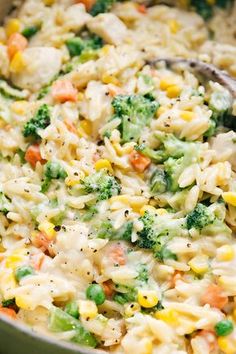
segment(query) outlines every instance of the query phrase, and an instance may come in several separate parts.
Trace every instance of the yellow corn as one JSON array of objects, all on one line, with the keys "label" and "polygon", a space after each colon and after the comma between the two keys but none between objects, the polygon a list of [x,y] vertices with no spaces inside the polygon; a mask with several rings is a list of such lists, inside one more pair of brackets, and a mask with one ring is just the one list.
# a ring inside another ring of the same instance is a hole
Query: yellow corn
[{"label": "yellow corn", "polygon": [[144,352],[141,353],[148,354],[152,354],[153,352],[153,345],[151,340],[147,338],[145,338],[144,340],[143,338],[144,346]]},{"label": "yellow corn", "polygon": [[174,98],[178,97],[181,91],[181,88],[177,85],[173,85],[167,88],[167,96],[170,98]]},{"label": "yellow corn", "polygon": [[166,107],[160,106],[156,113],[156,116],[159,117],[168,110]]},{"label": "yellow corn", "polygon": [[20,115],[24,115],[26,111],[28,104],[28,102],[24,100],[20,101],[16,101],[12,104],[11,108],[13,112]]},{"label": "yellow corn", "polygon": [[80,180],[76,179],[74,179],[74,180],[68,177],[65,179],[65,184],[70,187],[72,187],[78,184],[80,184]]},{"label": "yellow corn", "polygon": [[160,81],[160,89],[164,91],[168,89],[170,87],[175,85],[176,83],[175,79],[170,77],[166,77],[168,78],[162,79]]},{"label": "yellow corn", "polygon": [[102,77],[102,82],[106,84],[113,84],[117,86],[121,85],[120,84],[119,80],[113,75],[105,74],[103,74]]},{"label": "yellow corn", "polygon": [[110,50],[112,47],[112,45],[106,45],[102,47],[100,51],[100,52],[102,55],[106,55],[109,54]]},{"label": "yellow corn", "polygon": [[145,205],[140,209],[139,213],[140,213],[142,217],[144,215],[146,211],[152,213],[156,213],[157,211],[158,210],[154,207],[150,205]]},{"label": "yellow corn", "polygon": [[55,0],[43,0],[43,2],[46,6],[50,6],[54,4]]},{"label": "yellow corn", "polygon": [[98,313],[98,310],[96,305],[93,301],[87,300],[82,300],[80,301],[79,302],[79,312],[81,317],[88,320],[88,319],[92,319],[96,317]]},{"label": "yellow corn", "polygon": [[226,192],[222,194],[222,196],[225,202],[233,206],[236,206],[236,192]]},{"label": "yellow corn", "polygon": [[138,302],[140,305],[141,306],[145,308],[151,308],[157,305],[158,301],[158,297],[155,291],[151,290],[139,290],[138,293]]},{"label": "yellow corn", "polygon": [[106,159],[100,159],[95,162],[94,166],[96,170],[97,171],[98,171],[105,168],[106,169],[111,173],[113,173],[113,171],[110,161]]},{"label": "yellow corn", "polygon": [[121,156],[126,155],[132,152],[134,147],[135,143],[131,142],[132,143],[127,143],[122,146],[118,143],[114,143],[113,145],[117,153]]},{"label": "yellow corn", "polygon": [[139,304],[135,302],[136,303],[133,303],[126,305],[125,310],[124,312],[126,317],[132,317],[135,313],[140,312],[141,308]]},{"label": "yellow corn", "polygon": [[92,133],[92,127],[91,122],[85,119],[80,122],[80,126],[88,136],[89,135]]},{"label": "yellow corn", "polygon": [[192,121],[194,117],[194,113],[190,111],[183,111],[180,113],[180,117],[184,120],[188,122]]},{"label": "yellow corn", "polygon": [[9,20],[6,25],[5,29],[7,37],[10,37],[13,33],[20,32],[21,26],[21,24],[19,20],[15,18],[13,18]]},{"label": "yellow corn", "polygon": [[168,214],[168,211],[166,209],[162,208],[158,208],[157,210],[156,208],[156,213],[160,216]]},{"label": "yellow corn", "polygon": [[217,250],[217,255],[216,257],[218,261],[231,261],[234,257],[234,250],[232,246],[228,245],[224,245]]},{"label": "yellow corn", "polygon": [[139,212],[142,207],[146,204],[148,200],[146,198],[139,196],[140,197],[136,196],[134,197],[130,197],[129,200],[130,205],[133,209],[135,211]]},{"label": "yellow corn", "polygon": [[200,255],[191,259],[188,263],[188,264],[195,273],[199,274],[203,274],[208,271],[208,257],[204,255]]},{"label": "yellow corn", "polygon": [[84,94],[81,92],[79,92],[77,96],[78,101],[82,101],[84,98]]},{"label": "yellow corn", "polygon": [[155,318],[159,319],[169,324],[174,325],[178,325],[178,312],[172,309],[162,309],[164,310],[158,311],[155,314]]},{"label": "yellow corn", "polygon": [[235,354],[235,344],[233,344],[229,338],[221,337],[219,337],[218,340],[218,345],[222,352],[226,354]]},{"label": "yellow corn", "polygon": [[22,296],[19,295],[15,297],[15,302],[18,307],[24,310],[30,310],[31,308],[28,303],[27,299],[26,299]]},{"label": "yellow corn", "polygon": [[22,262],[24,261],[24,257],[26,252],[26,250],[25,248],[21,248],[13,251],[11,255],[10,255],[6,258],[6,262],[5,264],[6,268],[11,268],[13,270]]},{"label": "yellow corn", "polygon": [[175,34],[180,30],[181,26],[179,22],[177,20],[173,19],[171,20],[169,20],[168,23],[169,28],[172,34]]},{"label": "yellow corn", "polygon": [[13,73],[19,73],[23,71],[25,67],[25,61],[23,55],[21,51],[18,51],[14,56],[12,60],[11,59],[10,67],[10,71]]},{"label": "yellow corn", "polygon": [[53,223],[46,221],[41,223],[40,223],[38,227],[38,228],[41,232],[45,233],[47,237],[51,240],[55,237],[56,233],[56,231],[54,229],[55,225]]}]

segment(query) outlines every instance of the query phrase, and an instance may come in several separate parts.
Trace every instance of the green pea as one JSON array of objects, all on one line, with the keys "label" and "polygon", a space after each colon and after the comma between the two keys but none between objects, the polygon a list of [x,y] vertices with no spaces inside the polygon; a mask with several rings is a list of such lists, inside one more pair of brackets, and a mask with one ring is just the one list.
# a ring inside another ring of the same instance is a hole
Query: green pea
[{"label": "green pea", "polygon": [[15,272],[15,277],[17,281],[19,281],[23,278],[28,275],[30,275],[34,274],[34,269],[30,266],[22,266],[18,268],[17,268]]},{"label": "green pea", "polygon": [[72,301],[72,302],[67,303],[65,307],[65,312],[72,316],[72,317],[76,318],[80,317],[79,316],[78,306],[76,301]]},{"label": "green pea", "polygon": [[226,336],[233,332],[233,325],[232,321],[228,320],[221,320],[223,321],[219,321],[215,326],[215,331],[218,337],[219,336]]},{"label": "green pea", "polygon": [[39,30],[39,27],[37,26],[32,25],[32,26],[27,27],[22,31],[22,35],[27,38],[29,39],[30,38],[36,34]]},{"label": "green pea", "polygon": [[104,303],[105,299],[106,299],[105,294],[102,287],[100,285],[96,284],[92,284],[87,288],[86,292],[86,296],[88,300],[89,299],[95,302],[97,304],[95,305],[100,305]]}]

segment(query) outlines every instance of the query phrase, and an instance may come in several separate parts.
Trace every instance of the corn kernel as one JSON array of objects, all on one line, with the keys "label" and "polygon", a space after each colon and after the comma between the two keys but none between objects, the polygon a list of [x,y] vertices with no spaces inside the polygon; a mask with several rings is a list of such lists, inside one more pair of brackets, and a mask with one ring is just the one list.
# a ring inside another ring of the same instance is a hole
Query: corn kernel
[{"label": "corn kernel", "polygon": [[84,94],[81,92],[79,92],[77,96],[78,101],[82,101],[84,98]]},{"label": "corn kernel", "polygon": [[217,255],[216,257],[218,261],[231,261],[234,257],[234,250],[232,246],[228,245],[224,245],[218,249],[217,250]]},{"label": "corn kernel", "polygon": [[119,80],[113,75],[104,74],[103,76],[102,74],[102,82],[106,84],[113,84],[117,86],[121,85],[120,84]]},{"label": "corn kernel", "polygon": [[168,89],[170,87],[175,85],[176,84],[176,80],[174,78],[168,77],[170,78],[166,77],[168,78],[162,79],[160,81],[160,89],[164,91]]},{"label": "corn kernel", "polygon": [[162,208],[158,208],[157,210],[156,208],[156,213],[160,216],[168,214],[168,211],[166,209]]},{"label": "corn kernel", "polygon": [[132,317],[135,313],[140,312],[141,308],[139,304],[135,302],[136,303],[133,303],[126,305],[124,313],[126,317]]},{"label": "corn kernel", "polygon": [[157,209],[154,207],[150,205],[145,205],[140,209],[139,213],[140,213],[142,217],[144,215],[146,211],[152,213],[156,213]]},{"label": "corn kernel", "polygon": [[203,274],[208,271],[208,257],[204,255],[200,255],[191,259],[188,263],[188,264],[195,273],[199,274]]},{"label": "corn kernel", "polygon": [[184,120],[188,122],[192,121],[194,117],[194,113],[190,111],[183,111],[180,113],[180,117]]},{"label": "corn kernel", "polygon": [[143,338],[144,344],[144,352],[142,353],[147,354],[152,354],[153,352],[153,345],[151,340],[147,338],[145,338],[144,340]]},{"label": "corn kernel", "polygon": [[159,301],[157,295],[155,291],[151,290],[139,290],[138,293],[138,302],[140,305],[141,306],[145,308],[151,308],[157,305],[158,301]]},{"label": "corn kernel", "polygon": [[80,184],[80,180],[77,179],[75,180],[76,179],[72,180],[71,178],[67,177],[65,180],[65,184],[70,187],[72,187],[78,184]]},{"label": "corn kernel", "polygon": [[91,122],[85,119],[80,122],[80,126],[84,131],[87,135],[91,135],[92,131],[92,127]]},{"label": "corn kernel", "polygon": [[226,192],[222,194],[222,196],[225,202],[233,206],[236,206],[236,192]]},{"label": "corn kernel", "polygon": [[156,116],[159,117],[168,110],[166,109],[168,108],[161,106],[160,106],[156,113]]},{"label": "corn kernel", "polygon": [[16,101],[12,104],[11,108],[13,112],[20,115],[24,115],[26,111],[28,104],[28,102],[24,100],[20,101]]},{"label": "corn kernel", "polygon": [[21,24],[19,20],[15,18],[13,18],[9,20],[6,25],[5,29],[7,37],[9,37],[13,34],[17,32],[20,32],[21,26]]},{"label": "corn kernel", "polygon": [[169,28],[172,34],[175,34],[180,30],[181,26],[179,22],[177,20],[173,19],[171,20],[169,20],[168,23]]},{"label": "corn kernel", "polygon": [[13,251],[11,255],[10,255],[6,258],[6,262],[5,264],[6,268],[10,268],[14,270],[20,263],[24,261],[24,257],[26,252],[26,250],[25,248],[21,248]]},{"label": "corn kernel", "polygon": [[45,233],[46,236],[51,240],[55,237],[56,233],[56,231],[54,229],[55,225],[53,223],[46,221],[41,223],[40,223],[38,227],[38,228],[41,232]]},{"label": "corn kernel", "polygon": [[114,143],[113,145],[117,153],[121,156],[127,155],[128,154],[132,152],[135,145],[135,143],[131,142],[129,143],[127,143],[122,146],[118,143]]},{"label": "corn kernel", "polygon": [[46,6],[50,6],[54,4],[55,0],[43,0],[43,2]]},{"label": "corn kernel", "polygon": [[231,342],[229,338],[221,337],[219,337],[218,340],[218,344],[219,348],[224,352],[222,353],[229,354],[235,354],[235,345]]},{"label": "corn kernel", "polygon": [[96,305],[93,301],[87,300],[83,300],[79,301],[79,312],[81,317],[87,319],[92,319],[96,317],[98,313],[98,310]]},{"label": "corn kernel", "polygon": [[18,307],[24,310],[29,310],[32,308],[30,308],[27,300],[22,296],[16,296],[15,298],[15,302]]},{"label": "corn kernel", "polygon": [[174,325],[178,325],[178,312],[172,309],[164,309],[160,311],[157,311],[155,314],[155,318],[159,319],[169,324]]},{"label": "corn kernel", "polygon": [[18,51],[14,56],[12,60],[11,59],[10,67],[10,71],[13,73],[19,73],[23,71],[25,67],[25,62],[24,58],[22,54],[22,52]]},{"label": "corn kernel", "polygon": [[100,159],[95,162],[94,166],[96,170],[97,171],[98,171],[105,168],[106,169],[111,173],[113,173],[113,171],[110,161],[106,159]]},{"label": "corn kernel", "polygon": [[177,85],[173,85],[167,88],[167,96],[170,98],[174,98],[178,97],[181,91],[181,88]]}]

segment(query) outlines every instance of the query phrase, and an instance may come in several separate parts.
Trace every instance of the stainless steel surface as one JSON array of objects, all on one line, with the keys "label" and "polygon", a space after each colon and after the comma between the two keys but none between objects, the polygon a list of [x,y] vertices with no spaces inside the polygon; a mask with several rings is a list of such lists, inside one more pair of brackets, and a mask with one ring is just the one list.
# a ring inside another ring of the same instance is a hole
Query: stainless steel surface
[{"label": "stainless steel surface", "polygon": [[13,1],[11,0],[0,0],[0,23],[4,18],[5,16],[9,11],[12,5]]}]

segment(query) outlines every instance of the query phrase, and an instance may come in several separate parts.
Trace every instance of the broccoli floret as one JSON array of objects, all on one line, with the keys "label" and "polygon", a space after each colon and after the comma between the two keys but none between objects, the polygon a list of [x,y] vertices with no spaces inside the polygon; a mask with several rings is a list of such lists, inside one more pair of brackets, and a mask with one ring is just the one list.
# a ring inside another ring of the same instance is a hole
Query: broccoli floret
[{"label": "broccoli floret", "polygon": [[137,142],[141,134],[142,130],[145,126],[149,126],[152,119],[159,105],[152,97],[139,95],[118,95],[112,100],[112,105],[114,109],[114,118],[118,117],[122,120],[119,128],[121,132],[122,141],[123,143],[128,142],[132,140]]},{"label": "broccoli floret", "polygon": [[97,0],[93,6],[92,7],[90,11],[89,11],[92,16],[95,16],[101,13],[109,12],[112,6],[116,1],[117,0]]},{"label": "broccoli floret", "polygon": [[[177,235],[180,236],[186,235],[186,223],[185,218],[175,219],[170,218],[166,216],[159,216],[147,212],[139,219],[143,224],[143,229],[137,233],[139,238],[136,244],[141,248],[147,248],[152,249],[154,254],[158,259],[163,260],[167,253],[164,249],[167,248],[167,245],[171,239]],[[170,252],[168,255],[170,256]],[[172,257],[174,258],[174,254]]]},{"label": "broccoli floret", "polygon": [[148,269],[146,264],[139,264],[137,271],[138,271],[138,277],[137,275],[136,279],[142,282],[147,283],[149,278]]},{"label": "broccoli floret", "polygon": [[166,245],[162,246],[160,250],[157,254],[156,256],[159,260],[163,262],[164,260],[168,259],[172,259],[177,261],[177,257],[176,254],[175,254],[168,249]]},{"label": "broccoli floret", "polygon": [[44,172],[45,178],[41,188],[41,190],[43,193],[47,191],[49,188],[50,184],[53,179],[63,179],[63,180],[67,177],[67,173],[66,172],[61,165],[57,162],[54,162],[50,161],[45,165],[45,169]]},{"label": "broccoli floret", "polygon": [[106,170],[102,170],[100,171],[95,173],[89,176],[85,177],[82,183],[84,187],[84,191],[87,193],[96,193],[97,195],[97,200],[105,200],[111,198],[112,196],[120,194],[121,189],[120,185],[114,177],[107,174]]},{"label": "broccoli floret", "polygon": [[126,223],[117,230],[114,229],[111,221],[110,220],[106,220],[101,223],[96,232],[96,236],[99,238],[113,240],[120,240],[131,241],[131,237],[133,229],[133,224],[132,222],[128,222]]},{"label": "broccoli floret", "polygon": [[153,173],[150,179],[150,189],[153,195],[166,192],[168,185],[167,177],[165,171],[159,168],[157,168]]},{"label": "broccoli floret", "polygon": [[161,150],[155,150],[150,148],[143,143],[144,144],[137,145],[135,146],[135,150],[142,153],[142,155],[149,157],[154,163],[159,163],[163,162],[166,158],[166,154],[165,151]]},{"label": "broccoli floret", "polygon": [[97,210],[96,206],[92,205],[90,206],[86,206],[85,210],[84,211],[84,212],[81,217],[81,221],[86,222],[92,220],[93,216],[97,214],[98,212],[98,208]]},{"label": "broccoli floret", "polygon": [[123,305],[128,302],[132,302],[136,300],[137,294],[137,290],[135,288],[131,288],[127,287],[125,289],[126,292],[122,293],[121,292],[117,293],[113,296],[113,300],[118,303],[122,305]]},{"label": "broccoli floret", "polygon": [[213,15],[213,7],[206,1],[208,0],[191,0],[191,4],[195,9],[199,15],[200,15],[206,20],[210,19]]},{"label": "broccoli floret", "polygon": [[164,165],[165,173],[166,171],[168,190],[172,192],[175,192],[179,190],[179,187],[178,180],[180,176],[183,171],[187,166],[187,165],[184,160],[184,157],[182,157],[178,159],[170,158],[169,159],[165,161]]},{"label": "broccoli floret", "polygon": [[45,129],[50,123],[50,110],[48,105],[46,104],[42,104],[44,105],[41,105],[36,113],[33,118],[30,119],[25,125],[23,131],[23,136],[26,137],[30,137],[34,139],[35,140],[40,139],[40,136],[38,134],[38,130],[41,129]]},{"label": "broccoli floret", "polygon": [[101,38],[95,35],[88,39],[84,39],[80,37],[75,37],[67,40],[66,43],[68,49],[71,57],[83,55],[84,53],[93,51],[98,49],[102,47],[103,46],[103,42]]},{"label": "broccoli floret", "polygon": [[215,219],[215,215],[211,212],[209,210],[204,204],[198,203],[194,210],[190,212],[187,216],[186,220],[187,228],[189,229],[194,228],[200,230],[204,228],[206,226],[213,223]]},{"label": "broccoli floret", "polygon": [[24,28],[23,32],[22,30],[22,35],[27,38],[29,39],[30,38],[36,34],[40,29],[40,26],[37,26],[34,25]]}]

